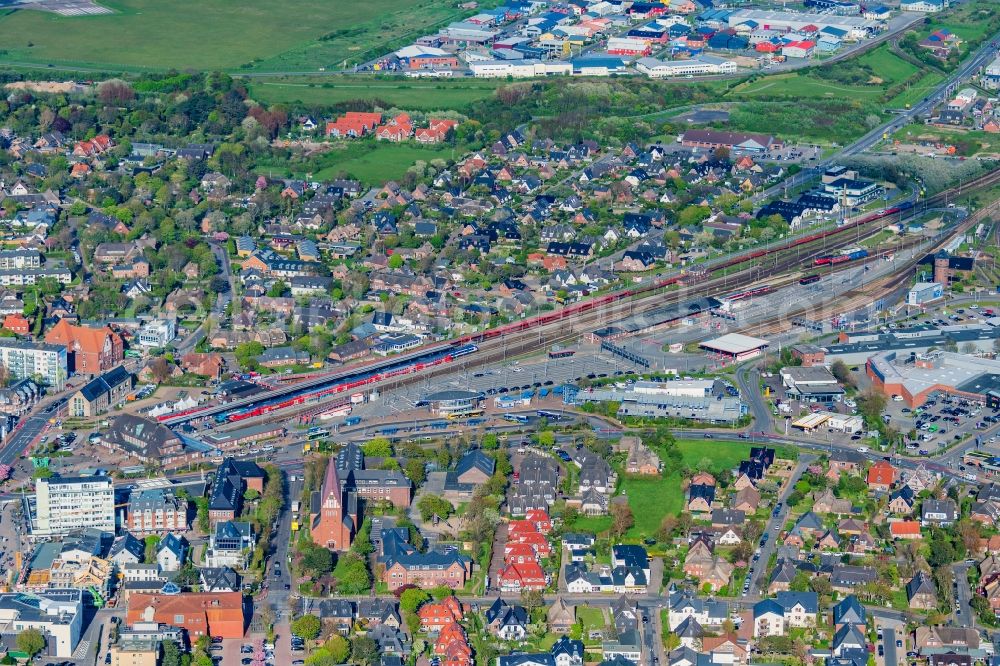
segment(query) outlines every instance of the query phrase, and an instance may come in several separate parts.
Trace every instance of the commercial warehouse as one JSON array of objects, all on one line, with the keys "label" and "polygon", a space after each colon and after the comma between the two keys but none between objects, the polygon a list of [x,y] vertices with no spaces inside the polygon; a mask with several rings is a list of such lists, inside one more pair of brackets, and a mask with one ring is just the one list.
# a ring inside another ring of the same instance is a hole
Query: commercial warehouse
[{"label": "commercial warehouse", "polygon": [[987,391],[1000,389],[1000,361],[943,351],[935,351],[925,354],[904,354],[891,351],[871,356],[866,365],[866,371],[874,386],[886,395],[899,395],[911,407],[918,407],[924,404],[933,392],[942,392],[979,400],[985,403]]},{"label": "commercial warehouse", "polygon": [[744,25],[783,32],[796,32],[811,26],[813,30],[828,27],[835,28],[845,32],[848,40],[857,40],[864,39],[878,33],[882,28],[882,24],[878,21],[855,16],[840,16],[832,14],[824,14],[742,9],[733,12],[726,18],[729,28]]}]

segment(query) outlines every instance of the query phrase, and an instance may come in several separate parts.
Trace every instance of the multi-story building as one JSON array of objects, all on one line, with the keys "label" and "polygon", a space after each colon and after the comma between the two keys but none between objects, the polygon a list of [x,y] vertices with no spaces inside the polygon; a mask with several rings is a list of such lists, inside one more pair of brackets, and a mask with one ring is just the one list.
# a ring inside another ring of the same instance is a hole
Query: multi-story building
[{"label": "multi-story building", "polygon": [[210,536],[209,546],[205,553],[205,565],[211,567],[225,567],[244,568],[247,563],[248,555],[254,547],[255,541],[251,524],[247,522],[223,521],[215,525],[215,532]]},{"label": "multi-story building", "polygon": [[123,342],[120,336],[107,327],[97,329],[84,326],[73,326],[67,319],[62,319],[45,335],[45,342],[64,345],[69,355],[69,368],[72,372],[87,374],[96,374],[108,371],[120,364],[124,356]]},{"label": "multi-story building", "polygon": [[68,371],[67,346],[60,344],[38,343],[26,342],[13,339],[0,339],[0,362],[13,379],[35,379],[46,385],[52,390],[57,392],[63,390]]},{"label": "multi-story building", "polygon": [[176,321],[172,319],[160,319],[149,323],[137,332],[136,339],[139,344],[146,347],[163,347],[170,343],[176,336]]},{"label": "multi-story building", "polygon": [[195,641],[202,636],[236,639],[243,639],[245,629],[244,598],[239,592],[207,593],[187,592],[176,594],[136,594],[129,597],[125,624],[130,625],[143,621],[166,624],[186,629],[191,640]]},{"label": "multi-story building", "polygon": [[73,417],[89,417],[98,415],[108,411],[113,406],[124,402],[133,385],[133,376],[123,366],[119,366],[87,383],[71,396],[68,402],[69,415]]},{"label": "multi-story building", "polygon": [[160,640],[153,636],[130,636],[121,638],[118,642],[110,648],[111,666],[157,666],[159,660],[160,646]]},{"label": "multi-story building", "polygon": [[36,284],[39,279],[46,278],[51,278],[62,284],[69,284],[72,280],[72,273],[68,267],[46,267],[40,268],[6,269],[0,271],[0,286],[19,286]]},{"label": "multi-story building", "polygon": [[12,638],[24,631],[33,628],[41,632],[47,640],[46,650],[49,655],[65,659],[72,658],[80,639],[83,619],[83,591],[78,589],[60,589],[37,594],[16,593],[0,594],[0,635]]},{"label": "multi-story building", "polygon": [[41,265],[41,254],[36,250],[26,249],[0,250],[0,270],[5,270],[31,268],[39,268]]},{"label": "multi-story building", "polygon": [[127,523],[131,532],[138,533],[152,533],[175,532],[187,530],[187,501],[177,497],[170,489],[157,488],[133,492],[129,499]]},{"label": "multi-story building", "polygon": [[88,527],[114,533],[115,529],[114,504],[114,491],[112,479],[106,476],[54,477],[37,479],[34,509],[32,513],[32,534],[40,536],[64,535],[72,531]]},{"label": "multi-story building", "polygon": [[247,489],[252,489],[262,493],[266,473],[253,461],[237,461],[231,458],[226,458],[217,470],[209,499],[209,518],[212,525],[225,521],[234,520],[240,513],[242,506],[242,498]]}]

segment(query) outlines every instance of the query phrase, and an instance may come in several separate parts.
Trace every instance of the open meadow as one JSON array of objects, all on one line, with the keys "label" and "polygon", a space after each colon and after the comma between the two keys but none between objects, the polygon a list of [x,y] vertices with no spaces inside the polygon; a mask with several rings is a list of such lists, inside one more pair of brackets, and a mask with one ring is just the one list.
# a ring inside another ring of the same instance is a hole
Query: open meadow
[{"label": "open meadow", "polygon": [[383,53],[385,48],[399,39],[410,39],[431,30],[443,21],[455,20],[462,15],[455,5],[441,0],[384,0],[376,4],[357,4],[341,1],[303,0],[294,6],[263,0],[176,0],[167,4],[150,0],[101,0],[101,4],[115,11],[111,14],[68,17],[32,10],[8,10],[0,15],[0,62],[26,62],[67,66],[106,67],[113,71],[184,69],[212,70],[263,69],[270,71],[315,72],[369,59]]}]

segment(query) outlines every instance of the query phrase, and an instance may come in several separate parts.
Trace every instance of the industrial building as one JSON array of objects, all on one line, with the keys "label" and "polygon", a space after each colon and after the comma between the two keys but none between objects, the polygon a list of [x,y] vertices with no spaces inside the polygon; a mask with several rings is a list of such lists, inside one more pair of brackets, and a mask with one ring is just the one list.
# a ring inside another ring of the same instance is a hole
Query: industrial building
[{"label": "industrial building", "polygon": [[721,383],[710,380],[681,381],[663,382],[638,382],[626,388],[620,388],[609,386],[578,391],[574,399],[575,404],[584,404],[590,402],[620,402],[618,415],[624,417],[688,419],[712,423],[730,423],[736,421],[745,413],[746,409],[739,397],[727,394]]},{"label": "industrial building", "polygon": [[714,56],[706,55],[700,55],[689,59],[666,61],[648,57],[640,58],[636,63],[636,70],[653,78],[661,78],[715,74],[730,74],[738,71],[735,62]]},{"label": "industrial building", "polygon": [[879,21],[867,19],[859,16],[840,16],[832,14],[805,13],[747,9],[732,11],[726,19],[729,27],[738,28],[742,26],[751,26],[783,32],[797,32],[811,26],[815,29],[829,27],[844,31],[848,40],[864,39],[878,33],[884,25]]},{"label": "industrial building", "polygon": [[804,367],[800,366],[791,366],[780,369],[779,374],[788,396],[806,403],[824,403],[839,402],[843,397],[844,391],[830,370],[823,366]]},{"label": "industrial building", "polygon": [[936,282],[921,282],[915,284],[908,293],[906,301],[907,305],[918,306],[922,306],[926,304],[937,300],[943,297],[943,284]]},{"label": "industrial building", "polygon": [[888,351],[871,356],[866,365],[866,371],[874,386],[888,396],[898,395],[911,407],[920,407],[933,392],[949,393],[986,402],[988,392],[1000,389],[1000,361],[950,352],[938,351],[922,354]]}]

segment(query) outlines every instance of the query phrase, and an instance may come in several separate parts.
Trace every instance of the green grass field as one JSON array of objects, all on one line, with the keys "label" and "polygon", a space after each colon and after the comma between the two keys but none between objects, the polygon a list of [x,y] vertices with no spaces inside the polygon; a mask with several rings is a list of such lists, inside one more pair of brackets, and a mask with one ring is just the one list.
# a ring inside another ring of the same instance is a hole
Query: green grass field
[{"label": "green grass field", "polygon": [[[424,146],[413,143],[396,143],[368,140],[347,142],[344,146],[325,153],[317,159],[317,169],[309,172],[312,178],[323,180],[332,179],[342,172],[369,185],[380,185],[387,181],[401,178],[409,167],[419,160],[427,162],[436,158],[454,159],[462,155],[463,148],[454,148],[450,145]],[[256,169],[257,173],[274,177],[305,177],[307,173],[298,168],[283,164],[261,164]]]},{"label": "green grass field", "polygon": [[253,82],[250,87],[252,97],[260,102],[271,103],[301,102],[307,104],[326,105],[356,99],[377,100],[406,109],[430,111],[448,109],[462,109],[472,102],[492,96],[498,86],[507,82],[503,80],[485,80],[481,79],[449,81],[413,80],[378,80],[338,77],[335,82],[314,77],[305,77]]},{"label": "green grass field", "polygon": [[313,71],[340,66],[344,60],[359,60],[368,55],[361,47],[382,49],[395,40],[420,34],[443,21],[456,19],[462,14],[454,4],[439,0],[421,0],[417,3],[395,0],[360,5],[320,0],[303,0],[293,6],[261,0],[176,0],[166,3],[149,0],[101,0],[115,14],[83,17],[62,17],[45,12],[19,10],[0,16],[0,46],[5,52],[0,62],[29,62],[71,66],[105,66],[120,69],[235,69],[253,62],[270,71]]},{"label": "green grass field", "polygon": [[920,124],[912,124],[902,127],[893,134],[893,138],[904,143],[916,143],[935,142],[947,145],[955,145],[958,149],[958,155],[971,156],[978,154],[989,154],[994,155],[1000,153],[1000,135],[977,131],[963,131],[956,129],[933,127]]},{"label": "green grass field", "polygon": [[[633,511],[635,523],[627,535],[627,539],[636,540],[655,535],[665,515],[679,514],[684,505],[684,492],[681,487],[682,478],[679,473],[662,477],[639,477],[627,476],[621,480],[620,490],[628,499]],[[751,445],[747,443],[718,440],[691,439],[677,441],[686,467],[693,468],[698,467],[705,461],[709,461],[708,468],[712,473],[734,468],[749,455]],[[794,455],[790,449],[777,448],[779,456],[790,457]],[[579,528],[579,522],[574,528]]]},{"label": "green grass field", "polygon": [[[838,73],[846,71],[858,72],[860,84],[841,83],[839,76],[827,76],[824,68],[812,69],[796,72],[763,76],[735,87],[729,94],[729,98],[754,98],[764,96],[776,96],[845,99],[874,102],[880,100],[889,88],[907,80],[919,71],[918,67],[896,55],[883,45],[852,59],[831,65],[831,72]],[[873,79],[861,74],[871,70]]]},{"label": "green grass field", "polygon": [[869,87],[847,86],[838,83],[819,80],[796,73],[787,73],[768,76],[737,86],[729,96],[734,97],[753,98],[765,96],[817,97],[859,99],[870,101],[877,101],[884,92],[883,88],[874,86]]}]

